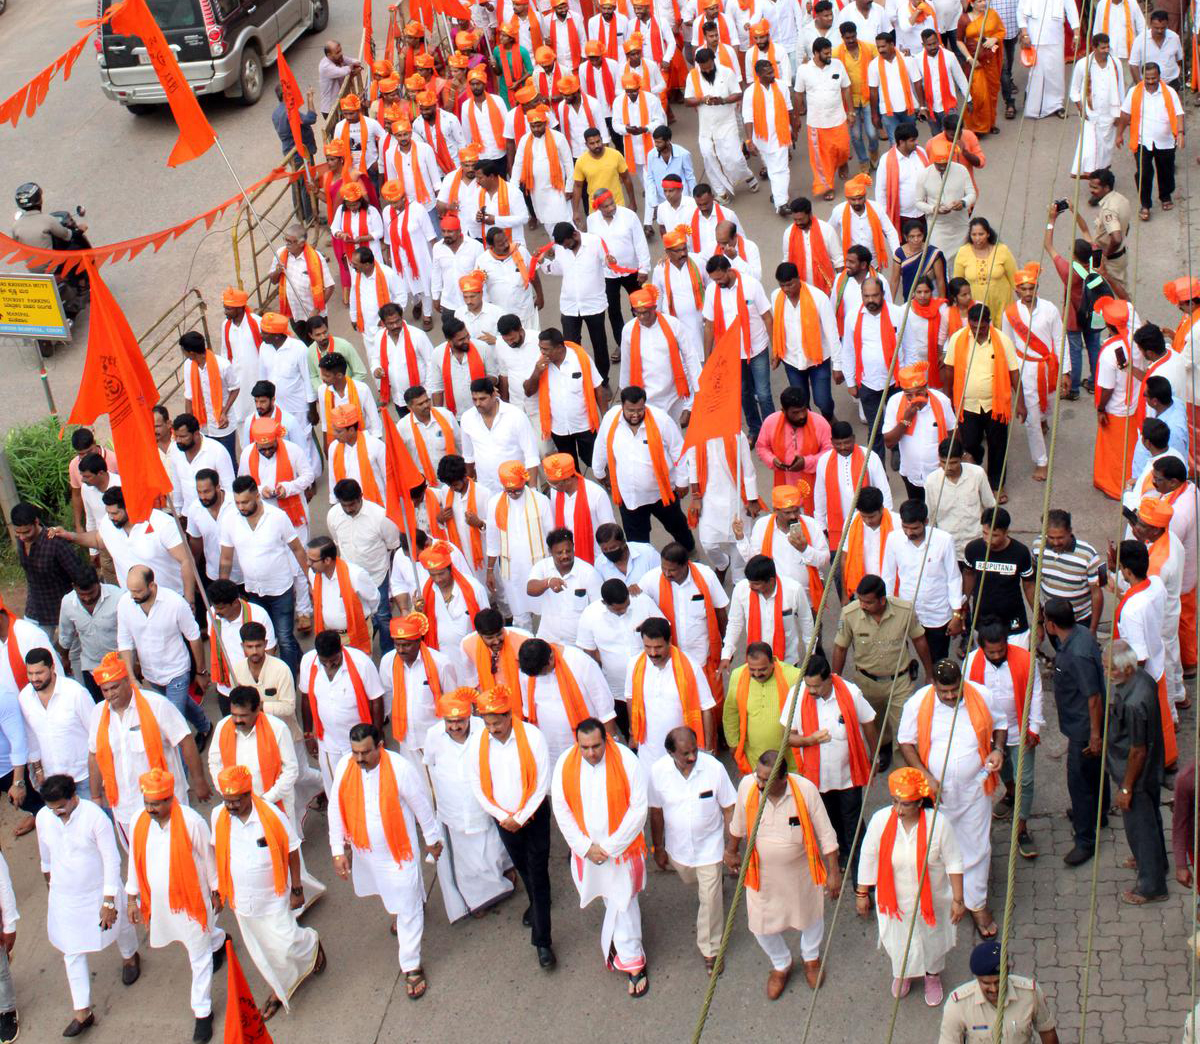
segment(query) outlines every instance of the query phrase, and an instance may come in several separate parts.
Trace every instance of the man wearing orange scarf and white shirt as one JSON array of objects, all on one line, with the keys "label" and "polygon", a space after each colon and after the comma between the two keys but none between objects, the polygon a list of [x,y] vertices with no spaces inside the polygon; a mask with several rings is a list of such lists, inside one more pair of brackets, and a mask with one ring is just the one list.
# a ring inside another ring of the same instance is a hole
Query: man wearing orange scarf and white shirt
[{"label": "man wearing orange scarf and white shirt", "polygon": [[573,646],[553,643],[537,638],[528,638],[518,650],[523,715],[527,721],[537,725],[545,740],[552,763],[574,744],[574,729],[579,722],[589,717],[601,721],[608,735],[616,736],[616,718],[613,697],[600,667],[592,657]]},{"label": "man wearing orange scarf and white shirt", "polygon": [[290,1011],[289,1001],[296,988],[311,974],[321,974],[327,962],[316,929],[299,927],[296,916],[306,900],[302,882],[301,839],[286,816],[253,791],[251,772],[245,765],[235,764],[220,771],[216,782],[224,803],[211,811],[211,823],[220,901],[234,911],[245,947],[255,966],[272,991],[260,1011],[266,1021],[282,1010]]},{"label": "man wearing orange scarf and white shirt", "polygon": [[688,421],[701,366],[701,344],[695,325],[686,326],[673,316],[658,309],[659,291],[653,284],[642,287],[630,295],[630,306],[636,320],[623,326],[621,341],[620,387],[634,385],[645,389],[648,403],[666,411],[676,423],[683,425]]},{"label": "man wearing orange scarf and white shirt", "polygon": [[801,933],[801,953],[807,984],[815,990],[825,981],[820,969],[820,946],[824,933],[823,898],[837,899],[842,884],[837,839],[817,787],[806,778],[783,770],[767,787],[780,752],[768,749],[762,753],[753,771],[740,780],[723,861],[730,872],[740,871],[742,861],[739,851],[742,839],[749,836],[761,806],[762,816],[746,875],[746,903],[749,929],[772,964],[766,987],[768,1000],[777,1000],[788,984],[795,961],[784,932],[795,930]]},{"label": "man wearing orange scarf and white shirt", "polygon": [[352,879],[356,897],[379,896],[387,912],[395,917],[399,963],[408,996],[414,1000],[424,995],[427,986],[420,955],[424,923],[424,891],[417,826],[429,854],[436,860],[442,855],[443,835],[432,806],[427,783],[402,755],[385,749],[383,732],[377,725],[361,723],[349,730],[349,751],[338,761],[329,795],[329,840],[335,871],[341,879]]},{"label": "man wearing orange scarf and white shirt", "polygon": [[606,906],[600,942],[606,966],[628,976],[628,995],[637,999],[649,990],[638,894],[646,884],[646,848],[643,833],[648,811],[645,769],[632,751],[612,739],[598,720],[589,716],[575,726],[575,743],[561,755],[554,767],[550,794],[555,819],[571,851],[570,865],[572,877],[579,893],[581,909],[600,897]]},{"label": "man wearing orange scarf and white shirt", "polygon": [[407,291],[404,281],[397,271],[376,258],[367,247],[359,247],[351,253],[350,262],[352,271],[348,312],[351,325],[361,334],[364,347],[369,355],[371,343],[377,338],[380,325],[379,311],[382,306],[390,302],[404,307],[407,302]]},{"label": "man wearing orange scarf and white shirt", "polygon": [[1125,96],[1117,123],[1115,148],[1121,149],[1127,129],[1129,133],[1129,146],[1134,155],[1140,199],[1139,215],[1143,221],[1148,220],[1153,203],[1154,178],[1158,179],[1158,196],[1164,211],[1172,209],[1176,180],[1176,153],[1184,147],[1185,113],[1179,96],[1173,88],[1161,82],[1160,73],[1156,63],[1148,62],[1142,68],[1142,80],[1131,88]]},{"label": "man wearing orange scarf and white shirt", "polygon": [[[665,125],[667,121],[658,97],[643,88],[639,76],[627,71],[620,78],[621,93],[613,99],[611,118],[613,135],[624,139],[624,158],[631,174],[641,171],[652,148],[651,133],[654,128]],[[649,225],[652,216],[648,212],[644,216],[644,223]]]},{"label": "man wearing orange scarf and white shirt", "polygon": [[739,540],[738,529],[744,529],[763,510],[758,493],[756,472],[749,442],[740,430],[736,435],[708,439],[700,446],[689,447],[686,458],[691,486],[691,499],[688,515],[696,530],[697,539],[722,583],[730,569],[735,583],[742,578],[745,559]]},{"label": "man wearing orange scarf and white shirt", "polygon": [[690,241],[688,225],[680,225],[663,233],[662,241],[666,256],[653,266],[651,283],[658,293],[663,313],[675,319],[687,330],[695,343],[703,344],[703,309],[704,292],[708,277],[705,267],[706,258],[689,249]]},{"label": "man wearing orange scarf and white shirt", "polygon": [[409,411],[398,423],[401,438],[429,487],[434,490],[441,485],[438,475],[439,466],[444,456],[461,453],[461,436],[458,421],[450,411],[432,404],[430,396],[425,387],[418,385],[405,390],[403,400]]},{"label": "man wearing orange scarf and white shirt", "polygon": [[505,119],[508,109],[504,101],[497,95],[488,93],[487,88],[488,73],[483,66],[475,66],[467,75],[468,97],[463,101],[458,114],[461,126],[470,143],[479,147],[479,160],[487,162],[506,159],[506,140],[504,134]]},{"label": "man wearing orange scarf and white shirt", "polygon": [[[858,400],[870,432],[877,413],[895,389],[895,374],[901,361],[895,358],[899,343],[898,333],[903,321],[900,309],[886,300],[884,281],[877,276],[869,276],[861,282],[861,306],[855,311],[846,313],[840,358],[835,356],[833,374],[834,383],[845,382],[851,395]],[[875,436],[871,449],[883,460],[883,422],[875,429]]]},{"label": "man wearing orange scarf and white shirt", "polygon": [[252,476],[259,487],[259,492],[265,503],[283,510],[295,528],[302,544],[308,539],[308,516],[306,491],[315,481],[307,453],[296,443],[285,437],[285,430],[278,420],[255,416],[249,427],[249,444],[243,448],[237,474]]},{"label": "man wearing orange scarf and white shirt", "polygon": [[512,166],[511,181],[529,194],[537,220],[549,232],[559,222],[572,220],[573,172],[574,166],[569,143],[560,131],[549,128],[549,109],[540,105],[527,115],[529,130],[517,143]]},{"label": "man wearing orange scarf and white shirt", "polygon": [[780,395],[780,409],[766,417],[754,447],[761,461],[772,469],[775,485],[804,485],[804,507],[812,512],[817,467],[820,459],[831,448],[831,425],[822,415],[810,409],[809,392],[804,384],[784,388]]},{"label": "man wearing orange scarf and white shirt", "polygon": [[263,341],[260,316],[252,313],[248,306],[248,294],[243,290],[228,286],[222,293],[222,303],[224,318],[221,328],[221,340],[216,352],[234,366],[238,375],[238,386],[247,390],[246,395],[240,395],[232,414],[240,421],[253,411],[253,400],[249,391],[260,377],[260,351]]},{"label": "man wearing orange scarf and white shirt", "polygon": [[386,492],[386,458],[383,442],[363,429],[361,412],[357,406],[345,404],[333,409],[330,414],[333,438],[329,446],[329,501],[331,505],[337,500],[333,489],[341,479],[352,478],[358,482],[365,498],[383,505]]},{"label": "man wearing orange scarf and white shirt", "polygon": [[997,926],[986,901],[991,850],[992,797],[1003,760],[1010,723],[988,689],[964,679],[961,668],[954,661],[943,659],[934,664],[931,684],[918,689],[904,704],[896,736],[905,764],[923,772],[934,800],[948,819],[960,846],[963,868],[963,899],[984,939],[996,936]]},{"label": "man wearing orange scarf and white shirt", "polygon": [[808,594],[808,586],[780,576],[773,560],[765,555],[753,555],[745,567],[745,577],[736,584],[730,596],[729,615],[722,648],[721,670],[727,674],[735,655],[743,654],[747,644],[760,641],[770,644],[776,657],[788,663],[797,664],[803,660],[814,631],[813,613]]},{"label": "man wearing orange scarf and white shirt", "polygon": [[774,486],[771,499],[773,512],[759,515],[747,539],[742,523],[734,526],[743,530],[738,542],[739,551],[746,562],[756,555],[764,555],[773,561],[779,574],[805,587],[814,611],[823,591],[824,575],[830,564],[830,547],[817,520],[803,513],[803,491],[795,485]]},{"label": "man wearing orange scarf and white shirt", "polygon": [[306,548],[314,606],[314,626],[317,631],[332,630],[343,636],[346,642],[366,655],[371,656],[371,640],[370,621],[379,603],[380,595],[379,587],[364,568],[341,557],[337,546],[330,537],[323,535],[309,539]]},{"label": "man wearing orange scarf and white shirt", "polygon": [[[334,293],[334,282],[326,259],[313,245],[308,243],[306,230],[302,225],[292,224],[284,232],[284,248],[274,260],[269,276],[277,279],[281,295],[280,310],[292,320],[300,333],[307,334],[307,321],[315,315],[327,316],[329,301]],[[248,374],[242,370],[242,382],[248,389],[257,379],[257,367],[252,381],[245,385]]]},{"label": "man wearing orange scarf and white shirt", "polygon": [[829,224],[842,247],[843,257],[851,245],[860,245],[869,250],[876,265],[882,270],[887,268],[900,244],[897,231],[884,209],[879,204],[867,199],[867,191],[873,183],[869,175],[861,174],[847,181],[844,186],[845,201],[835,206],[828,217]]},{"label": "man wearing orange scarf and white shirt", "polygon": [[382,657],[379,667],[385,710],[390,715],[392,734],[400,751],[419,771],[426,733],[439,719],[437,705],[441,697],[455,691],[460,673],[448,654],[451,649],[457,651],[458,645],[444,646],[445,653],[428,645],[429,619],[423,612],[414,612],[393,619],[389,628],[396,647]]},{"label": "man wearing orange scarf and white shirt", "polygon": [[486,342],[474,343],[464,323],[458,318],[445,317],[441,323],[445,341],[434,349],[429,372],[427,388],[435,406],[444,407],[458,419],[472,407],[471,383],[485,376],[497,377],[499,371],[493,351]]},{"label": "man wearing orange scarf and white shirt", "polygon": [[893,506],[892,494],[884,466],[879,456],[856,443],[851,425],[845,421],[835,421],[831,428],[831,449],[820,455],[816,465],[814,481],[814,519],[827,532],[831,547],[838,543],[845,520],[850,511],[858,481],[865,465],[867,473],[861,488],[874,487],[881,493],[885,508],[890,511]]},{"label": "man wearing orange scarf and white shirt", "polygon": [[[834,413],[831,385],[832,360],[841,356],[841,343],[834,311],[828,294],[800,276],[798,265],[788,259],[777,265],[774,275],[779,287],[771,294],[771,311],[773,319],[773,352],[782,362],[789,385],[805,387],[826,421],[832,421]],[[790,244],[789,236],[784,236],[785,250]]]},{"label": "man wearing orange scarf and white shirt", "polygon": [[332,434],[332,415],[337,408],[349,404],[358,410],[364,421],[365,430],[377,438],[382,437],[382,424],[372,391],[365,382],[353,379],[348,373],[348,365],[344,357],[339,353],[332,351],[320,357],[318,364],[318,372],[321,383],[318,393],[318,407],[327,447]]},{"label": "man wearing orange scarf and white shirt", "polygon": [[[1173,716],[1178,717],[1173,705],[1184,703],[1188,695],[1184,687],[1179,636],[1179,627],[1186,552],[1181,539],[1170,527],[1174,514],[1174,507],[1156,495],[1143,497],[1138,506],[1136,517],[1131,523],[1133,536],[1145,544],[1150,556],[1148,574],[1162,580],[1166,593],[1166,603],[1162,631],[1166,685]],[[1117,578],[1117,591],[1123,591],[1126,586]],[[1111,572],[1116,575],[1115,560],[1110,565]]]},{"label": "man wearing orange scarf and white shirt", "polygon": [[761,58],[754,65],[756,80],[749,85],[742,98],[742,117],[746,132],[745,146],[749,155],[758,155],[764,165],[759,173],[769,179],[773,204],[779,216],[788,217],[790,171],[789,160],[793,143],[791,94],[784,79],[782,87],[777,81],[775,65],[769,59]]},{"label": "man wearing orange scarf and white shirt", "polygon": [[143,807],[132,824],[129,865],[126,885],[129,919],[135,924],[148,924],[150,946],[157,949],[179,941],[187,950],[191,972],[190,1003],[195,1020],[193,1041],[206,1042],[212,1038],[212,977],[223,963],[226,933],[215,925],[216,911],[221,908],[210,829],[202,816],[177,799],[175,778],[169,770],[156,766],[138,778]]},{"label": "man wearing orange scarf and white shirt", "polygon": [[928,386],[928,365],[922,361],[899,369],[896,375],[900,390],[888,399],[882,424],[885,446],[900,449],[900,471],[909,499],[925,500],[925,479],[939,469],[939,445],[956,426],[953,408],[948,398],[940,391]]},{"label": "man wearing orange scarf and white shirt", "polygon": [[574,459],[567,453],[555,453],[543,459],[541,466],[552,491],[549,495],[555,528],[568,527],[574,535],[576,556],[592,566],[601,558],[599,544],[595,535],[600,526],[615,521],[611,503],[605,491],[595,483],[582,477],[577,470]]},{"label": "man wearing orange scarf and white shirt", "polygon": [[[384,183],[380,193],[385,203],[382,214],[385,253],[389,264],[403,283],[405,295],[399,300],[414,303],[414,317],[421,317],[426,328],[432,325],[433,301],[439,297],[441,272],[433,263],[431,249],[438,237],[430,217],[432,201],[427,208],[399,179]],[[412,148],[424,144],[414,140]]]},{"label": "man wearing orange scarf and white shirt", "polygon": [[516,627],[529,629],[536,603],[527,593],[529,575],[534,563],[547,556],[546,537],[553,528],[552,513],[547,498],[529,485],[529,474],[519,460],[509,460],[500,465],[499,476],[502,491],[492,497],[488,504],[485,530],[488,561],[486,576],[486,590],[506,606]]},{"label": "man wearing orange scarf and white shirt", "polygon": [[424,549],[418,557],[416,604],[427,618],[428,630],[426,642],[430,647],[451,654],[471,631],[475,614],[488,605],[487,590],[471,572],[462,572],[455,560],[456,548],[440,539]]},{"label": "man wearing orange scarf and white shirt", "polygon": [[195,416],[205,437],[210,437],[225,448],[236,466],[237,460],[237,440],[235,404],[240,392],[238,369],[225,359],[210,350],[202,334],[196,331],[188,331],[179,338],[179,345],[184,359],[182,378],[185,412]]}]

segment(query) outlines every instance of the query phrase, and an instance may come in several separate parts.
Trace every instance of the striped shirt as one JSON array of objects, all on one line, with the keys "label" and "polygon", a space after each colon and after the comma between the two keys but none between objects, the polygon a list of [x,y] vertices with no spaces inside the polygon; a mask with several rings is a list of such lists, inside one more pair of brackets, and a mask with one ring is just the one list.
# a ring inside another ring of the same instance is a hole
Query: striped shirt
[{"label": "striped shirt", "polygon": [[[1077,622],[1087,621],[1092,613],[1090,588],[1101,585],[1104,566],[1095,548],[1086,542],[1074,537],[1072,548],[1065,551],[1057,551],[1047,546],[1042,563],[1042,572],[1040,592],[1043,602],[1052,597],[1066,598],[1072,605]],[[1033,543],[1032,552],[1036,562],[1043,540],[1039,536]]]}]

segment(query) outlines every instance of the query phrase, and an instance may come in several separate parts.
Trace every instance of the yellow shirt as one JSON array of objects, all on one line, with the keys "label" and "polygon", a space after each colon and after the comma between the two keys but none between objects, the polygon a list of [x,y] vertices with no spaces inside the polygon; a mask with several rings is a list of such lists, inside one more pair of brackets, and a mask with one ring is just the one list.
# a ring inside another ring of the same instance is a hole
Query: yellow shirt
[{"label": "yellow shirt", "polygon": [[[968,367],[964,385],[962,409],[967,412],[990,413],[993,404],[994,364],[994,355],[990,338],[984,342],[975,345],[973,351],[970,343],[973,338],[971,328],[962,328],[946,341],[944,358],[947,365],[954,367],[959,341],[966,338]],[[1001,333],[996,331],[1006,357],[1006,369],[1010,371],[1019,370],[1019,364],[1011,340]]]},{"label": "yellow shirt", "polygon": [[606,190],[611,192],[617,205],[624,205],[625,201],[620,178],[628,170],[623,154],[611,147],[606,147],[601,156],[596,157],[589,150],[576,160],[573,177],[576,183],[586,183],[589,211],[593,208],[591,201],[597,193]]},{"label": "yellow shirt", "polygon": [[859,107],[869,104],[869,89],[866,82],[867,66],[877,55],[877,51],[872,44],[860,39],[858,43],[859,53],[857,61],[850,54],[845,44],[839,44],[834,50],[834,56],[840,60],[846,68],[851,82],[851,99],[854,106]]},{"label": "yellow shirt", "polygon": [[[785,731],[780,721],[781,712],[774,678],[770,676],[765,683],[751,678],[747,698],[747,737],[744,752],[752,767],[764,751],[786,745]],[[736,696],[739,682],[747,667],[743,665],[732,671],[722,714],[722,725],[726,740],[730,747],[736,749],[740,738],[740,726]],[[800,676],[800,667],[780,662],[782,673],[789,692],[795,685]],[[791,770],[796,769],[794,753],[790,747],[786,747],[788,765]]]}]

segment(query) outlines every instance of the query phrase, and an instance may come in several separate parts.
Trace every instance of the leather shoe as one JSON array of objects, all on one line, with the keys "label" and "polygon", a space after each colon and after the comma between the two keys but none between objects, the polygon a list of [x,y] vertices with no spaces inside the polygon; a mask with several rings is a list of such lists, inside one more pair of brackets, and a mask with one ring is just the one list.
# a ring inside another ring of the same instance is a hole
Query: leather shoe
[{"label": "leather shoe", "polygon": [[522,916],[522,923],[524,927],[532,927],[532,906],[526,908]]},{"label": "leather shoe", "polygon": [[206,1044],[212,1039],[213,1031],[213,1015],[195,1018],[193,1035],[192,1039],[195,1044]]},{"label": "leather shoe", "polygon": [[78,1036],[86,1030],[92,1027],[95,1023],[94,1013],[89,1013],[84,1020],[72,1019],[61,1035],[65,1038],[70,1038]]},{"label": "leather shoe", "polygon": [[540,946],[536,948],[539,965],[544,969],[549,969],[555,967],[557,963],[557,959],[553,949],[549,946]]},{"label": "leather shoe", "polygon": [[223,967],[225,960],[225,948],[223,944],[222,947],[212,953],[212,964],[214,973],[218,972]]},{"label": "leather shoe", "polygon": [[766,990],[768,1000],[776,1000],[780,997],[787,985],[792,971],[792,966],[791,964],[783,971],[773,970],[769,973]]},{"label": "leather shoe", "polygon": [[821,963],[819,959],[818,960],[804,961],[804,965],[806,981],[810,988],[817,989],[823,984],[825,976],[821,968]]},{"label": "leather shoe", "polygon": [[140,953],[135,953],[130,964],[123,965],[121,975],[121,980],[124,986],[130,986],[137,982],[140,977]]},{"label": "leather shoe", "polygon": [[1075,845],[1063,858],[1064,863],[1069,866],[1077,866],[1087,862],[1093,858],[1094,852]]}]

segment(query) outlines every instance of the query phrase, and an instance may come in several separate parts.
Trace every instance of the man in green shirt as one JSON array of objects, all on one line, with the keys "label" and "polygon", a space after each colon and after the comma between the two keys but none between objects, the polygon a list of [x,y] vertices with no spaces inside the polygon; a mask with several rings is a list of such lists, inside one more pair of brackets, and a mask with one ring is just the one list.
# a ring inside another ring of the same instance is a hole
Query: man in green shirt
[{"label": "man in green shirt", "polygon": [[326,317],[314,314],[309,321],[309,332],[313,339],[308,346],[308,371],[313,387],[319,391],[322,386],[319,374],[318,359],[327,352],[336,352],[347,360],[349,377],[362,382],[370,388],[374,388],[374,384],[358,349],[345,339],[331,335]]},{"label": "man in green shirt", "polygon": [[789,771],[797,771],[794,752],[786,745],[787,731],[781,723],[781,713],[800,677],[800,668],[776,659],[770,645],[764,641],[748,644],[745,663],[731,672],[722,718],[723,731],[728,745],[735,750],[739,769],[745,774],[751,772],[759,757],[766,750],[785,750]]}]

